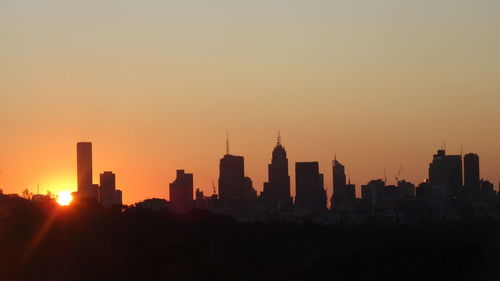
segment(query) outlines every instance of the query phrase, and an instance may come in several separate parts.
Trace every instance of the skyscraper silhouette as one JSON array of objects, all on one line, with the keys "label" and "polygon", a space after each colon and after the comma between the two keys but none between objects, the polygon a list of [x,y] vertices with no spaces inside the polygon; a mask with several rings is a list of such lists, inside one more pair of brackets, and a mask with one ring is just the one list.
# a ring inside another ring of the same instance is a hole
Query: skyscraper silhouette
[{"label": "skyscraper silhouette", "polygon": [[186,174],[184,170],[177,170],[177,175],[175,181],[169,185],[170,201],[174,210],[179,213],[184,213],[188,211],[193,208],[194,203],[193,198],[193,174]]},{"label": "skyscraper silhouette", "polygon": [[116,178],[115,174],[109,171],[106,171],[100,175],[99,198],[99,202],[103,207],[108,208],[114,205],[122,205],[122,198],[121,191],[116,189]]},{"label": "skyscraper silhouette", "polygon": [[97,190],[93,184],[92,165],[92,142],[78,142],[77,145],[77,188],[79,196],[88,197],[93,197],[97,199]]},{"label": "skyscraper silhouette", "polygon": [[356,198],[355,189],[355,185],[349,184],[346,183],[346,176],[345,169],[344,165],[339,162],[335,157],[332,165],[333,175],[333,192],[331,200],[331,205],[332,211],[337,206],[347,202],[353,203]]},{"label": "skyscraper silhouette", "polygon": [[447,192],[457,193],[463,184],[462,175],[462,159],[461,155],[446,155],[445,150],[438,150],[437,154],[433,155],[433,160],[429,166],[429,183],[432,188],[437,187],[444,187]]},{"label": "skyscraper silhouette", "polygon": [[322,211],[326,209],[326,192],[324,188],[324,181],[323,174],[319,173],[319,162],[297,162],[295,166],[296,174],[296,198],[295,202],[297,207],[312,211]]},{"label": "skyscraper silhouette", "polygon": [[464,156],[464,185],[467,187],[475,188],[479,188],[480,186],[480,160],[478,155],[477,154],[469,153]]},{"label": "skyscraper silhouette", "polygon": [[276,145],[272,153],[272,157],[271,164],[268,165],[268,182],[264,183],[264,189],[261,196],[265,201],[266,205],[275,210],[279,209],[281,204],[291,205],[292,199],[290,196],[290,177],[288,171],[288,161],[285,148],[282,146],[280,134],[278,132],[278,137]]},{"label": "skyscraper silhouette", "polygon": [[220,161],[219,178],[218,182],[219,186],[219,197],[222,205],[234,209],[239,209],[243,208],[248,209],[256,198],[256,192],[252,185],[252,180],[244,175],[244,157],[231,155],[229,152],[229,142],[227,142],[226,154],[224,156]]}]

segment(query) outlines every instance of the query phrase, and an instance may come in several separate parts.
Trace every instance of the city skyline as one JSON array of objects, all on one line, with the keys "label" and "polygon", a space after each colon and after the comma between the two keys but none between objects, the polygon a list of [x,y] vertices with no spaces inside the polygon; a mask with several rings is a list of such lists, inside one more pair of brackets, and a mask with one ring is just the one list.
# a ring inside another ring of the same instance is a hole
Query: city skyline
[{"label": "city skyline", "polygon": [[[480,185],[477,181],[477,176],[481,180],[488,180],[492,182],[495,190],[498,190],[497,184],[500,185],[500,183],[484,176],[480,168],[479,161],[480,155],[471,152],[455,155],[447,153],[446,144],[443,144],[437,151],[433,158],[428,161],[426,165],[426,174],[422,180],[412,181],[401,176],[401,172],[404,168],[403,164],[399,167],[399,171],[393,176],[387,172],[387,167],[383,167],[383,174],[378,177],[371,178],[364,182],[358,182],[352,181],[349,173],[350,167],[346,167],[337,160],[337,154],[325,168],[320,162],[312,160],[309,162],[299,161],[297,162],[289,161],[284,162],[287,167],[285,174],[289,176],[290,180],[290,193],[294,200],[296,195],[296,170],[290,165],[316,164],[321,180],[321,186],[326,190],[326,206],[330,208],[330,203],[333,193],[333,170],[328,174],[328,170],[337,165],[342,168],[341,173],[346,177],[342,180],[347,182],[355,187],[355,194],[356,198],[362,198],[362,189],[365,184],[375,180],[384,180],[386,185],[398,185],[396,181],[405,181],[416,185],[430,180],[432,185],[447,184],[447,180],[438,179],[434,184],[429,176],[432,172],[436,157],[443,157],[446,153],[446,158],[454,159],[458,161],[460,159],[457,177],[455,187]],[[78,142],[77,146],[74,169],[76,175],[81,169],[83,176],[81,180],[76,177],[73,189],[66,187],[59,190],[47,189],[40,189],[37,185],[37,192],[43,193],[49,191],[56,194],[62,191],[80,191],[78,182],[82,181],[84,186],[90,184],[90,188],[95,189],[90,197],[100,197],[99,184],[92,184],[95,182],[102,182],[103,176],[110,174],[112,177],[112,189],[116,186],[114,173],[107,171],[101,173],[93,173],[94,160],[93,142]],[[233,167],[241,165],[241,171],[235,170],[229,173],[242,174],[240,179],[244,182],[246,177],[249,181],[248,186],[257,191],[257,196],[261,196],[264,190],[265,178],[261,186],[256,185],[252,177],[248,176],[244,166],[246,166],[244,156],[238,156],[230,152],[231,144],[229,138],[229,134],[226,135],[225,152],[221,161],[222,166],[222,159],[228,163],[224,166],[235,168]],[[142,187],[143,196],[136,199],[123,199],[123,204],[131,204],[139,202],[145,199],[156,198],[162,198],[170,200],[172,182],[176,182],[179,177],[179,173],[184,171],[182,166],[173,171],[177,171],[177,176],[173,177],[170,183],[166,183],[163,192],[165,193],[160,196],[152,196],[148,195],[149,189]],[[193,199],[195,198],[194,189],[198,189],[208,195],[212,194],[214,190],[213,180],[210,186],[200,186],[196,184],[197,173],[193,172],[191,175],[191,191]],[[276,137],[274,150],[271,150],[273,159],[283,157],[287,161],[287,154],[282,143],[280,131]],[[476,183],[467,185],[467,170],[471,171]],[[123,198],[127,198],[128,187],[120,183],[120,187],[125,187]],[[4,193],[21,193],[21,191],[14,191],[10,192],[9,189],[3,189]],[[217,194],[220,195],[220,181],[217,187]],[[468,164],[473,157],[473,164]],[[90,192],[84,189],[83,194]],[[95,179],[93,174],[97,175],[97,181]],[[34,193],[34,189],[27,189]],[[120,190],[120,203],[122,195]],[[473,166],[472,170],[467,166]],[[268,163],[269,169],[272,166]],[[282,152],[284,156],[279,156]],[[83,161],[79,161],[80,157]],[[89,177],[93,177],[91,181]],[[235,164],[241,162],[241,164]]]},{"label": "city skyline", "polygon": [[164,0],[146,1],[124,0],[0,0],[0,281],[115,280],[302,280],[313,281],[336,280],[497,280],[500,261],[500,87],[500,0],[374,0]]}]

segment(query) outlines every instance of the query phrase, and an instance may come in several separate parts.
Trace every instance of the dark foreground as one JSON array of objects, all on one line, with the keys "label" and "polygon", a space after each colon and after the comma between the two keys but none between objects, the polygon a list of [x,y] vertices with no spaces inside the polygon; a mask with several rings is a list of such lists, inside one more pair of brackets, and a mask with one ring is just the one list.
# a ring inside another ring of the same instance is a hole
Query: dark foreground
[{"label": "dark foreground", "polygon": [[307,223],[299,225],[274,222],[264,223],[239,223],[230,218],[201,211],[195,211],[181,217],[163,212],[155,212],[137,208],[129,208],[123,213],[119,210],[105,211],[95,206],[74,206],[67,208],[59,208],[50,204],[38,205],[25,200],[0,197],[0,280],[229,280],[423,280],[500,280],[500,225],[489,220],[458,222],[441,225],[402,226],[396,225],[322,226]]}]

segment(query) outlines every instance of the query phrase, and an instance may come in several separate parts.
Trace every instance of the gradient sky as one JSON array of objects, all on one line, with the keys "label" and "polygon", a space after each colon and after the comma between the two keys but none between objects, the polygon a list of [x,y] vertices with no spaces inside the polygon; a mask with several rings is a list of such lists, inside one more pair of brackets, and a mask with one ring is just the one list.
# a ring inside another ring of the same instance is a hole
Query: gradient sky
[{"label": "gradient sky", "polygon": [[384,178],[384,165],[391,184],[402,163],[401,177],[416,183],[427,177],[427,168],[434,152],[446,141],[449,153],[474,152],[480,154],[482,176],[496,183],[500,180],[500,0],[367,1],[271,1],[185,1],[42,1],[0,1],[0,183],[5,193],[20,193],[25,187],[34,192],[39,181],[42,191],[76,190],[76,141],[92,141],[94,145],[94,181],[98,182],[98,173],[109,169],[117,173],[117,184],[124,192],[124,203],[130,203],[152,197],[168,198],[168,183],[174,180],[176,169],[182,168],[195,174],[195,186],[211,194],[211,181],[217,182],[219,159],[224,155],[226,132],[230,134],[232,154],[245,156],[246,172],[253,180],[255,189],[261,191],[278,129],[288,152],[293,181],[295,161],[319,161],[331,194],[331,162],[335,152],[356,185],[364,184],[372,178]]}]

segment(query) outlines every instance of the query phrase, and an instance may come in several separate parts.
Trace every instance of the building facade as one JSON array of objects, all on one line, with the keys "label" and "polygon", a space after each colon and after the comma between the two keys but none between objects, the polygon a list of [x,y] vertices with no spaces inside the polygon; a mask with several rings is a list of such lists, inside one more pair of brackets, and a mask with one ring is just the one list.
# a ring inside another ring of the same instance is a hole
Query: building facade
[{"label": "building facade", "polygon": [[437,154],[433,155],[433,160],[429,166],[429,183],[432,189],[443,189],[448,193],[454,194],[458,193],[463,184],[462,171],[462,159],[461,155],[446,155],[445,150],[438,150]]},{"label": "building facade", "polygon": [[92,142],[78,142],[77,145],[77,190],[79,195],[83,197],[92,197],[97,199],[97,190],[93,184],[93,178],[92,155]]},{"label": "building facade", "polygon": [[297,208],[315,212],[320,212],[326,210],[326,192],[324,188],[324,175],[319,173],[319,162],[297,162],[295,166],[296,176],[296,196],[295,203]]},{"label": "building facade", "polygon": [[288,162],[286,150],[282,145],[280,136],[278,134],[278,139],[275,147],[272,153],[272,157],[271,164],[268,165],[268,181],[264,183],[264,189],[261,196],[267,208],[273,210],[280,210],[284,205],[291,206],[292,200],[290,193],[290,179],[288,167]]},{"label": "building facade", "polygon": [[170,185],[170,202],[173,209],[175,211],[178,213],[184,213],[190,210],[194,207],[193,194],[193,174],[188,174],[183,170],[177,170],[176,179]]}]

